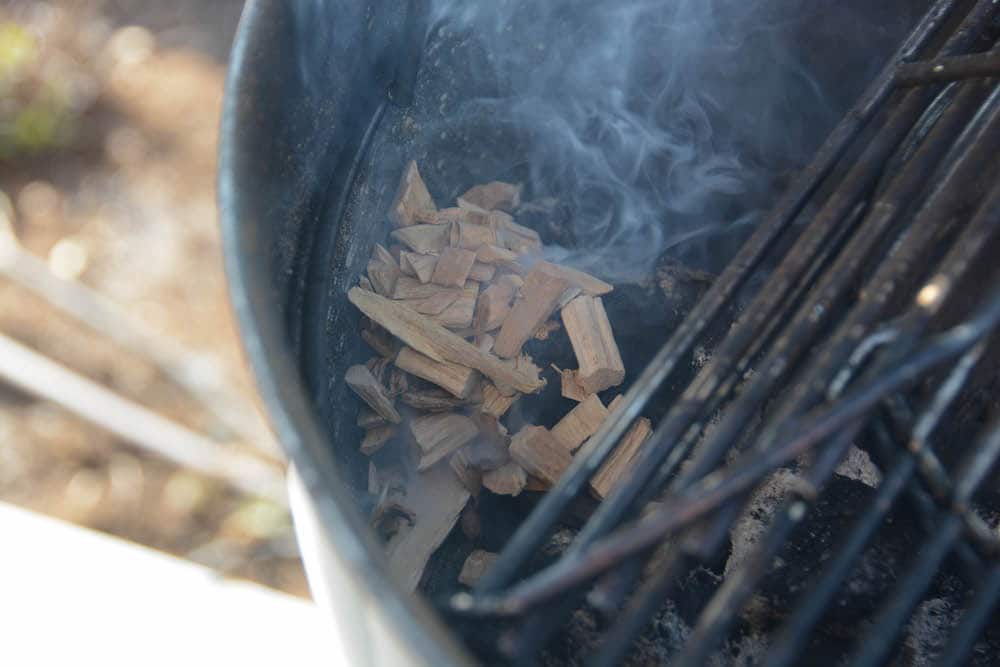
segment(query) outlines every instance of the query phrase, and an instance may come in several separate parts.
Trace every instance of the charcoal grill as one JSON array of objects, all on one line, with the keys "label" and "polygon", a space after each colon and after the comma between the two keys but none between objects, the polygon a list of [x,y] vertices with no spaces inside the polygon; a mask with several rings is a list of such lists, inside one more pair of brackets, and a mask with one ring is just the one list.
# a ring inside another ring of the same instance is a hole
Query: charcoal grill
[{"label": "charcoal grill", "polygon": [[[424,3],[248,3],[235,49],[223,128],[220,192],[233,297],[250,357],[276,430],[310,492],[356,602],[373,613],[367,643],[387,639],[413,662],[458,663],[469,660],[456,635],[483,661],[617,663],[624,659],[700,666],[743,638],[763,641],[754,658],[768,665],[905,662],[916,613],[947,586],[954,610],[937,634],[936,664],[989,663],[1000,636],[992,616],[1000,594],[1000,542],[995,465],[1000,453],[1000,414],[995,401],[1000,288],[996,258],[1000,211],[1000,94],[997,46],[1000,7],[993,1],[940,0],[932,6],[748,237],[740,241],[714,282],[630,385],[623,405],[578,454],[558,484],[523,517],[494,566],[471,593],[448,594],[436,588],[435,608],[399,595],[369,556],[378,553],[357,510],[360,467],[351,454],[358,435],[344,413],[343,370],[357,359],[356,325],[343,296],[384,229],[382,217],[404,158],[447,154],[430,187],[452,195],[482,179],[520,174],[509,136],[477,121],[463,124],[447,139],[405,133],[407,113],[420,108],[427,12]],[[659,406],[661,413],[631,475],[590,514],[558,559],[538,560],[628,426],[645,409]],[[829,545],[811,554],[807,548],[816,513],[837,517],[838,466],[853,448],[867,452],[880,472],[851,515],[825,521]],[[749,551],[716,577],[755,490],[776,480],[776,471],[792,474]],[[424,86],[474,96],[496,93],[452,63]],[[859,574],[888,543],[906,547],[880,586]],[[708,364],[691,374],[696,347],[711,350]],[[860,596],[854,619],[830,618]],[[753,611],[764,597],[776,601],[764,619]]]}]

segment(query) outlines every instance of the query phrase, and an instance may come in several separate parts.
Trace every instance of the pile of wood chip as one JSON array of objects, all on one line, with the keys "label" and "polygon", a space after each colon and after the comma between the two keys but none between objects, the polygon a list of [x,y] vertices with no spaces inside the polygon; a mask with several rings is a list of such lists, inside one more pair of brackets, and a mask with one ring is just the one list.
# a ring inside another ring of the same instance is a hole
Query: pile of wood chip
[{"label": "pile of wood chip", "polygon": [[[380,466],[369,463],[369,492],[378,498],[374,521],[386,541],[391,568],[409,589],[415,588],[429,559],[454,526],[469,499],[483,487],[496,494],[519,495],[523,490],[543,491],[556,483],[576,452],[615,407],[620,395],[605,406],[597,394],[624,382],[625,370],[602,299],[613,287],[586,273],[543,260],[543,245],[536,231],[517,223],[512,215],[520,204],[521,186],[500,182],[475,186],[457,199],[457,206],[438,210],[414,162],[406,168],[389,215],[395,228],[387,248],[377,244],[360,285],[349,290],[348,299],[364,314],[361,337],[377,354],[365,364],[350,367],[344,380],[365,404],[356,422],[365,432],[360,451],[370,457],[390,443],[401,443],[404,460]],[[521,349],[530,338],[545,340],[559,328],[557,312],[578,360],[578,369],[559,371],[562,395],[579,403],[551,428],[529,424],[511,436],[502,420],[514,403],[540,391],[546,383],[537,364]],[[637,419],[612,457],[592,480],[592,494],[603,498],[630,465],[640,445],[651,433],[648,419]],[[491,556],[479,551],[463,571],[462,582],[469,585]]]}]

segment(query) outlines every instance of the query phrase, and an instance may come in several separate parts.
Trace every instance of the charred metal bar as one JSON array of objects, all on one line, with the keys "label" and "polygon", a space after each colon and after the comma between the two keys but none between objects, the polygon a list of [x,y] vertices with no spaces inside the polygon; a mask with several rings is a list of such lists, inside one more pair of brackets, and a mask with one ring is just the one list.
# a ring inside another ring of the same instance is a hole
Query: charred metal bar
[{"label": "charred metal bar", "polygon": [[897,67],[895,81],[898,86],[912,86],[966,79],[992,77],[1000,76],[1000,53],[988,53],[949,57],[923,62],[904,63]]},{"label": "charred metal bar", "polygon": [[[835,595],[842,590],[844,581],[889,512],[912,479],[916,470],[916,463],[912,455],[901,450],[886,469],[875,497],[868,510],[858,521],[843,541],[839,550],[815,583],[801,598],[781,630],[765,662],[766,667],[782,667],[794,664],[808,640],[808,633],[819,621],[828,608]],[[947,382],[936,395],[931,407],[921,415],[921,419],[930,418],[939,423],[944,411],[940,407],[953,401],[957,393],[953,389],[957,383]],[[952,373],[950,378],[960,382],[966,378],[979,354],[978,347],[965,355],[962,361]]]},{"label": "charred metal bar", "polygon": [[[853,140],[866,125],[891,92],[894,69],[888,65],[868,88],[854,108],[833,131],[809,166],[800,173],[770,215],[761,224],[680,327],[658,353],[625,395],[625,407],[612,415],[578,455],[557,486],[547,494],[507,544],[497,562],[475,588],[477,593],[491,593],[510,583],[572,501],[582,492],[588,481],[612,451],[618,440],[658,388],[693,347],[701,334],[729,302],[833,168]],[[938,0],[928,12],[894,56],[892,62],[910,60],[929,44],[939,29],[960,3],[956,0]],[[990,15],[991,2],[980,0],[963,23],[967,35],[953,38],[955,53],[967,48]]]},{"label": "charred metal bar", "polygon": [[[861,667],[874,667],[882,664],[889,655],[896,642],[900,629],[910,616],[914,607],[919,603],[937,572],[943,560],[961,534],[964,523],[960,514],[949,514],[941,521],[937,532],[923,548],[906,576],[901,579],[895,594],[877,616],[872,629],[860,643],[860,648],[851,664]],[[969,454],[964,458],[957,475],[953,502],[958,508],[966,505],[971,499],[973,494],[1000,457],[1000,423],[994,422]]]},{"label": "charred metal bar", "polygon": [[697,520],[726,501],[749,489],[770,472],[809,450],[847,425],[863,416],[888,395],[897,392],[933,368],[963,353],[992,331],[1000,321],[1000,288],[992,290],[987,302],[971,319],[931,339],[920,347],[902,363],[849,393],[833,406],[813,411],[788,425],[784,432],[794,434],[766,452],[751,452],[742,456],[725,470],[713,473],[681,495],[664,500],[664,508],[598,542],[581,554],[562,560],[522,582],[503,595],[476,598],[466,595],[454,596],[453,603],[456,611],[486,616],[519,614],[552,597],[582,584],[617,564],[622,559],[645,549]]}]

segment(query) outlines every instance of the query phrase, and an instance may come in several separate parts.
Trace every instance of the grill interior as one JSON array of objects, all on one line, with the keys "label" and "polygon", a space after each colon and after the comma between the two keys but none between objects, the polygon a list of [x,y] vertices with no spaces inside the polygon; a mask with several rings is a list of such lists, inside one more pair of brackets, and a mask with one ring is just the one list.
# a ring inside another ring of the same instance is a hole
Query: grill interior
[{"label": "grill interior", "polygon": [[[763,664],[913,664],[992,664],[1000,639],[992,614],[1000,595],[1000,540],[995,523],[1000,506],[995,470],[1000,448],[996,379],[1000,306],[997,256],[1000,219],[1000,109],[996,2],[936,2],[743,245],[626,393],[626,403],[585,446],[556,487],[542,498],[505,546],[499,560],[471,594],[452,595],[441,607],[483,658],[529,663],[542,659],[610,666],[624,659],[699,666],[753,637],[764,643],[749,653]],[[631,474],[569,537],[557,558],[540,558],[619,438],[661,388],[683,376],[699,346],[711,351],[710,359],[670,400]],[[868,467],[865,483],[841,475],[845,458]],[[729,546],[755,526],[739,555]]]}]

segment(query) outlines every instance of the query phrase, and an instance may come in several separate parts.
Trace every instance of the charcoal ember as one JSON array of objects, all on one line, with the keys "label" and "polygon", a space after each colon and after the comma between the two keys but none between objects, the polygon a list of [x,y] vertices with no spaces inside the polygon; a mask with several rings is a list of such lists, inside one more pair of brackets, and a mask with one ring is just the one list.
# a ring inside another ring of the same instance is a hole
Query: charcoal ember
[{"label": "charcoal ember", "polygon": [[[819,498],[783,547],[744,613],[744,617],[754,628],[773,630],[784,620],[833,556],[857,518],[863,516],[871,506],[876,491],[862,482],[834,475]],[[828,636],[844,640],[856,640],[864,630],[864,619],[878,608],[906,568],[913,554],[913,545],[920,543],[924,536],[914,516],[903,508],[890,516],[878,537],[864,553],[830,605],[830,610],[818,631]]]}]

